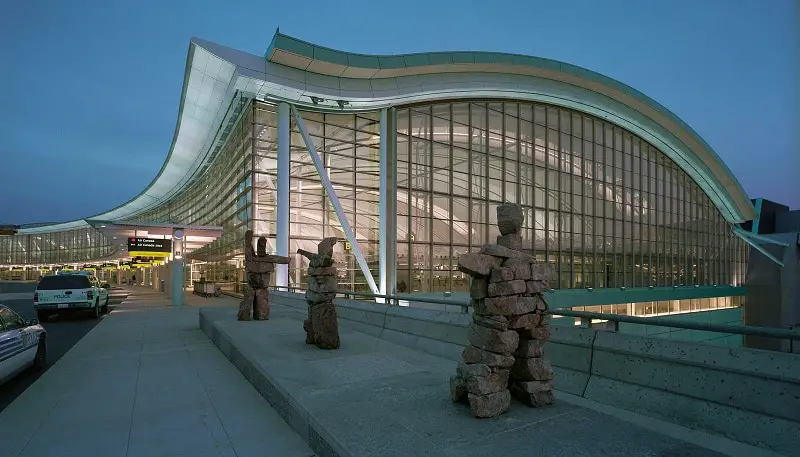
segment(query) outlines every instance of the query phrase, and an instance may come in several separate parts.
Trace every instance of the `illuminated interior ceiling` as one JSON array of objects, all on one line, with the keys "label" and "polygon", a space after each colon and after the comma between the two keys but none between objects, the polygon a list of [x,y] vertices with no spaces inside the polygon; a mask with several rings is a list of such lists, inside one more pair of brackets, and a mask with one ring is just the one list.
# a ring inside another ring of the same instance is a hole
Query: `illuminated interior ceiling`
[{"label": "illuminated interior ceiling", "polygon": [[[672,159],[693,178],[730,222],[742,222],[755,218],[753,205],[734,176],[708,144],[674,114],[643,94],[615,80],[573,65],[535,57],[489,52],[448,52],[384,56],[347,53],[311,44],[276,32],[265,57],[258,56],[195,38],[190,40],[178,116],[172,143],[161,170],[143,192],[124,204],[88,219],[115,221],[129,220],[166,202],[197,179],[211,163],[226,138],[226,124],[237,116],[234,102],[239,95],[273,101],[285,101],[318,111],[355,112],[436,100],[496,98],[542,102],[582,111],[614,123],[648,141]],[[18,233],[29,234],[67,230],[89,226],[83,219],[64,223],[22,227]]]}]

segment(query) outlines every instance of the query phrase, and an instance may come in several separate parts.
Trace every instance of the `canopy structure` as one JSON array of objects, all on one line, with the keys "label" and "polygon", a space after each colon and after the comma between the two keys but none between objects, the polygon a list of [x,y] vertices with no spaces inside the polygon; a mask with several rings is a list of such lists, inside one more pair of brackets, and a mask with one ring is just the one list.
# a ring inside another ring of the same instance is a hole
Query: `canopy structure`
[{"label": "canopy structure", "polygon": [[[303,109],[337,112],[372,111],[388,107],[440,100],[483,98],[515,99],[553,104],[592,114],[622,127],[650,142],[684,169],[711,199],[728,222],[744,222],[755,218],[755,209],[738,181],[711,147],[683,121],[660,104],[625,84],[577,66],[548,59],[495,52],[444,52],[398,55],[366,55],[339,51],[313,44],[276,32],[265,56],[254,55],[196,38],[190,41],[175,133],[164,164],[155,179],[137,196],[116,208],[90,218],[110,222],[126,221],[167,202],[195,181],[210,165],[223,145],[231,124],[237,120],[240,106],[234,102],[243,95],[267,101],[288,102]],[[21,227],[19,233],[30,234],[87,227],[85,220]]]},{"label": "canopy structure", "polygon": [[127,243],[129,238],[141,237],[146,238],[159,238],[172,240],[175,229],[182,229],[186,253],[191,252],[215,241],[218,237],[222,236],[223,228],[216,226],[187,226],[176,224],[160,224],[129,222],[124,221],[118,222],[95,220],[86,220],[89,224],[108,238],[114,240],[118,249],[118,257],[127,257]]}]

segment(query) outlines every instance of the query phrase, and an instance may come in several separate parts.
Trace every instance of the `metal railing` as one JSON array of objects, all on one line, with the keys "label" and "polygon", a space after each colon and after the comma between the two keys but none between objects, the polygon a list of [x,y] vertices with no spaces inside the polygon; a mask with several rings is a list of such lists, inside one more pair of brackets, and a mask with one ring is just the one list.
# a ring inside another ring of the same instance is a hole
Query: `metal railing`
[{"label": "metal railing", "polygon": [[[613,331],[619,331],[619,323],[628,323],[688,330],[693,330],[742,335],[758,336],[790,340],[789,352],[793,352],[792,342],[800,340],[800,331],[789,329],[750,326],[682,321],[669,319],[661,317],[641,317],[625,315],[582,311],[575,311],[567,309],[554,309],[547,312],[551,315],[577,318],[581,319],[580,327],[589,328],[592,320],[608,321],[614,324]],[[468,302],[421,297],[410,295],[385,295],[351,291],[337,290],[336,294],[348,299],[352,297],[360,297],[372,299],[377,298],[387,300],[389,305],[398,305],[400,301],[434,304],[460,307],[462,313],[468,313],[471,306]],[[275,291],[306,292],[305,288],[291,287],[273,287]]]}]

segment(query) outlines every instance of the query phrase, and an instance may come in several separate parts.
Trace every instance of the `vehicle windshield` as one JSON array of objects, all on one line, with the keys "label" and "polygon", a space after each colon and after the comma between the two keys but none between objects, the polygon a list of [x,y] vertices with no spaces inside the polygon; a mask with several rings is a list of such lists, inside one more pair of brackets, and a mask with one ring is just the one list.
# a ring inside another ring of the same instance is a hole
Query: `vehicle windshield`
[{"label": "vehicle windshield", "polygon": [[61,275],[57,276],[45,276],[39,283],[37,290],[51,290],[74,289],[83,289],[91,287],[89,280],[86,276],[80,275]]}]

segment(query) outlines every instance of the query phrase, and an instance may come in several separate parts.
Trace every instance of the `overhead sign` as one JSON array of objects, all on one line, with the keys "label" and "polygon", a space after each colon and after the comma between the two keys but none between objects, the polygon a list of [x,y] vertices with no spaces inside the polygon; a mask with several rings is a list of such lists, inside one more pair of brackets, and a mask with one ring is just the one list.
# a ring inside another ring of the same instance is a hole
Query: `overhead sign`
[{"label": "overhead sign", "polygon": [[134,257],[139,256],[153,256],[166,257],[170,255],[172,248],[172,241],[169,239],[144,238],[138,237],[132,237],[128,239],[128,254]]},{"label": "overhead sign", "polygon": [[156,252],[162,252],[167,253],[171,252],[172,244],[170,239],[159,239],[149,238],[133,237],[128,239],[128,250],[131,251]]}]

